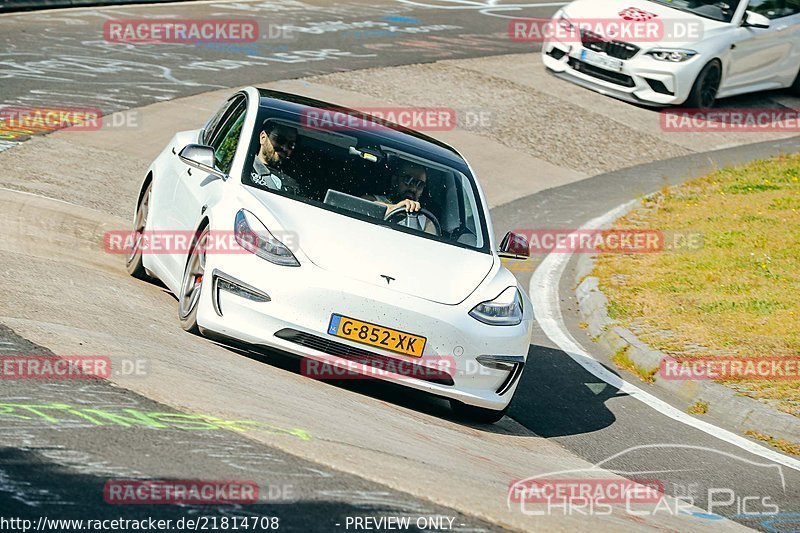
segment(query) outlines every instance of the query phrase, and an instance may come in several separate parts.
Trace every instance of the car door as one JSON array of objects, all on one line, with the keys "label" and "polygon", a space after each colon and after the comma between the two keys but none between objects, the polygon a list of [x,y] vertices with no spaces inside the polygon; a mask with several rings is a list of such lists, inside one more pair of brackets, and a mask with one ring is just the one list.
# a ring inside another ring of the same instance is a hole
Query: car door
[{"label": "car door", "polygon": [[752,89],[778,88],[786,85],[789,70],[794,70],[792,80],[797,73],[798,56],[800,44],[800,0],[750,0],[748,10],[762,15],[770,19],[770,27],[765,29],[741,26],[737,28],[730,52],[731,59],[724,86],[724,91],[743,92]]},{"label": "car door", "polygon": [[[222,193],[225,182],[219,178],[181,163],[183,168],[177,178],[172,196],[171,208],[174,218],[176,230],[193,232],[201,216],[206,207],[215,203]],[[245,94],[238,94],[231,99],[227,108],[216,124],[209,122],[208,126],[201,136],[201,141],[214,148],[216,167],[226,173],[230,172],[234,155],[240,139],[246,113],[247,101]],[[186,253],[173,255],[173,262],[171,271],[179,277],[182,276]]]}]

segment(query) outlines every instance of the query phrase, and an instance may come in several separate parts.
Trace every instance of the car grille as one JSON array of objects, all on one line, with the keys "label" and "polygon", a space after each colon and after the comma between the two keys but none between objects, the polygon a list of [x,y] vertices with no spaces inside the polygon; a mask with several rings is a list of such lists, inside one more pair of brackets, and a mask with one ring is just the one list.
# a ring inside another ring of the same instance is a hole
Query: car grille
[{"label": "car grille", "polygon": [[[366,366],[371,366],[379,369],[387,367],[387,363],[395,359],[361,349],[352,347],[335,341],[289,328],[284,328],[273,334],[278,338],[340,358],[357,362]],[[452,376],[446,372],[425,366],[424,371],[416,372],[408,377],[449,386],[455,385]]]},{"label": "car grille", "polygon": [[586,63],[574,58],[569,58],[569,66],[573,69],[584,74],[615,84],[630,88],[635,86],[635,81],[631,76],[603,69]]},{"label": "car grille", "polygon": [[634,57],[640,51],[640,47],[629,43],[613,40],[607,40],[595,33],[587,30],[581,30],[581,39],[584,47],[593,51],[606,53],[608,56],[623,60],[628,60]]},{"label": "car grille", "polygon": [[555,47],[546,54],[557,60],[559,60],[563,58],[567,53],[564,51],[556,47]]}]

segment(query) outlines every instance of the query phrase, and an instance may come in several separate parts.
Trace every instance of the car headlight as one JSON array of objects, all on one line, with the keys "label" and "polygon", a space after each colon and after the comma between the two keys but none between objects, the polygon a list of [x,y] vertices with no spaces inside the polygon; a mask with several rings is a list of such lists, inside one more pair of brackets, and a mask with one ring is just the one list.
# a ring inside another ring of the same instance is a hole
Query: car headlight
[{"label": "car headlight", "polygon": [[241,208],[236,215],[234,225],[234,234],[236,242],[244,249],[272,263],[284,266],[300,266],[299,262],[288,248],[271,234],[267,228],[258,219],[254,214]]},{"label": "car headlight", "polygon": [[660,61],[671,62],[677,63],[686,61],[697,55],[696,51],[684,49],[656,49],[648,52],[647,54]]},{"label": "car headlight", "polygon": [[574,24],[564,15],[563,11],[558,12],[553,18],[558,25],[562,28],[568,31],[572,32],[575,28]]},{"label": "car headlight", "polygon": [[522,298],[517,287],[509,287],[493,300],[480,303],[471,310],[469,314],[474,318],[486,324],[493,325],[517,325],[521,323],[523,314]]}]

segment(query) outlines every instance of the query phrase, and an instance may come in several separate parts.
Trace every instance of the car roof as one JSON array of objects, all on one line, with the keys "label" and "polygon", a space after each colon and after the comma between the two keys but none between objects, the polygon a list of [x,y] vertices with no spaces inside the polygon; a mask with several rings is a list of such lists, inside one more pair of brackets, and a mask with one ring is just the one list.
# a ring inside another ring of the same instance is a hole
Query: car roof
[{"label": "car roof", "polygon": [[382,126],[379,133],[370,129],[370,133],[394,142],[403,144],[418,152],[435,155],[437,159],[448,161],[464,172],[469,173],[467,165],[463,158],[454,148],[443,142],[419,132],[397,124],[377,118],[358,110],[327,102],[294,94],[269,89],[257,88],[260,96],[260,107],[267,107],[294,114],[300,115],[310,107],[349,114],[364,118]]}]

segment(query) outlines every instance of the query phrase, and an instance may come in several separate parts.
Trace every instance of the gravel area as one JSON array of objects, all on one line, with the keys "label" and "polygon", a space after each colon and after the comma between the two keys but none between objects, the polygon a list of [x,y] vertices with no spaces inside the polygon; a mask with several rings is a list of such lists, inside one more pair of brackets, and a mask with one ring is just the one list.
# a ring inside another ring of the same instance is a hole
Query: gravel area
[{"label": "gravel area", "polygon": [[[469,67],[485,62],[506,62],[508,69],[520,68],[522,63],[517,55],[512,55],[345,72],[307,78],[310,82],[328,85],[378,98],[398,105],[454,107],[457,112],[459,127],[490,138],[507,146],[557,165],[591,174],[606,172],[635,165],[688,154],[690,150],[649,135],[560,99],[504,79],[479,72]],[[469,125],[463,120],[468,111],[489,113],[489,125]]]}]

